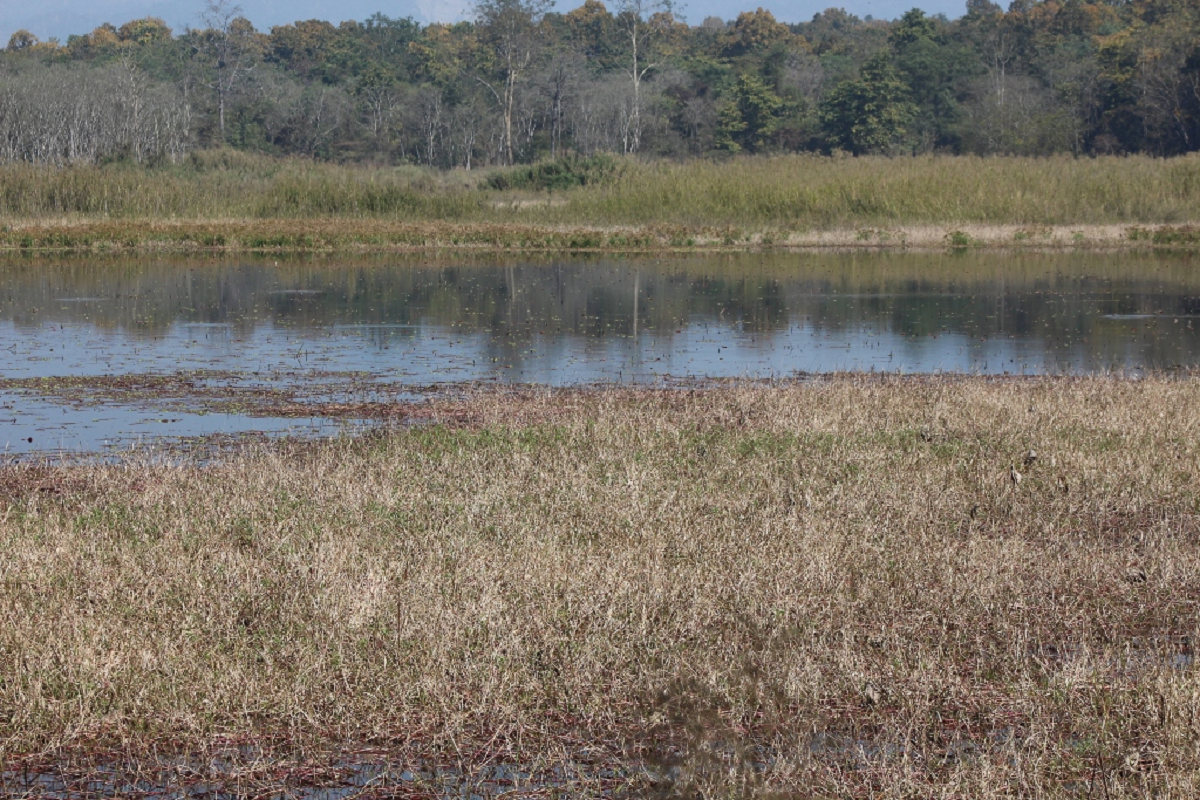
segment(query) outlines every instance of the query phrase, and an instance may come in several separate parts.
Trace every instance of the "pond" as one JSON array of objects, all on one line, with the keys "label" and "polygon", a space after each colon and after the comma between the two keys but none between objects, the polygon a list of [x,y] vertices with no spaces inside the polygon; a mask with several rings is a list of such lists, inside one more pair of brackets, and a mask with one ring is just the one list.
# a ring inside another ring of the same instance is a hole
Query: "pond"
[{"label": "pond", "polygon": [[[664,258],[274,257],[127,259],[11,259],[0,264],[0,442],[8,454],[89,453],[198,437],[338,433],[348,422],[294,413],[296,404],[406,399],[478,382],[550,385],[685,383],[717,378],[776,379],[830,371],[945,372],[999,374],[1133,372],[1195,367],[1200,360],[1200,281],[1195,256],[1175,253],[1007,253],[805,252]],[[285,416],[270,412],[285,400],[292,410]]]}]

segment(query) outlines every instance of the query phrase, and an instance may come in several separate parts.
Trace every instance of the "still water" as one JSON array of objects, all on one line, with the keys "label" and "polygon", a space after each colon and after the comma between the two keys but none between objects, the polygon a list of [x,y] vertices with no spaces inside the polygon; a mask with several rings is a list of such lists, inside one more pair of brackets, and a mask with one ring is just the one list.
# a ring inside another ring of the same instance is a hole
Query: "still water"
[{"label": "still water", "polygon": [[418,387],[482,381],[563,385],[617,382],[645,384],[711,378],[773,378],[842,370],[1000,374],[1123,372],[1198,366],[1200,357],[1200,261],[1183,254],[963,253],[788,253],[663,259],[453,260],[374,258],[187,260],[12,260],[0,264],[0,440],[10,453],[55,450],[83,452],[140,441],[251,431],[318,434],[337,430],[330,421],[282,419],[157,405],[153,398],[61,397],[47,379],[186,373],[238,387],[267,387],[300,395],[319,384],[322,400],[350,394],[388,399]]}]

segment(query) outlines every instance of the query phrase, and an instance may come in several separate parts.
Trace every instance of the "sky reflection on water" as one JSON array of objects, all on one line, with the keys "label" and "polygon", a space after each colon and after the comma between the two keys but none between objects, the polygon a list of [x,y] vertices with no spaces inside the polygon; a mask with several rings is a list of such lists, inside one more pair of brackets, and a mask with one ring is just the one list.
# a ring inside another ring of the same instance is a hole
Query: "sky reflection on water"
[{"label": "sky reflection on water", "polygon": [[[785,378],[797,373],[857,370],[1004,374],[1071,373],[1191,367],[1200,362],[1200,280],[1188,255],[1033,253],[806,253],[675,258],[442,261],[392,257],[292,261],[245,257],[231,260],[15,261],[0,265],[0,379],[93,376],[207,370],[235,373],[266,385],[320,373],[367,373],[375,384],[406,386],[484,381],[565,385],[695,378]],[[44,426],[52,417],[28,391],[0,398],[0,444],[17,450],[31,415]],[[290,430],[294,421],[236,420],[203,422],[201,430]],[[170,435],[198,435],[196,420],[179,419]],[[58,421],[59,434],[78,422]]]}]

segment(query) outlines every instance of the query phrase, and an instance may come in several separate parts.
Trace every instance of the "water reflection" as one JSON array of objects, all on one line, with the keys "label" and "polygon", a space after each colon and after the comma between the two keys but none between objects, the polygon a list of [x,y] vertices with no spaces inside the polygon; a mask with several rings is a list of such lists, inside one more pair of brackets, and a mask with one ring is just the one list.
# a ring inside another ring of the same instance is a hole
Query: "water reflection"
[{"label": "water reflection", "polygon": [[420,383],[483,379],[560,384],[600,381],[652,381],[660,377],[765,377],[837,370],[1004,372],[1072,372],[1194,365],[1200,354],[1200,287],[1189,256],[1042,254],[854,254],[753,255],[667,260],[567,260],[536,263],[427,263],[389,259],[346,261],[122,262],[10,263],[0,268],[0,347],[3,377],[104,374],[201,368],[264,372],[281,369],[367,371],[388,380]]}]

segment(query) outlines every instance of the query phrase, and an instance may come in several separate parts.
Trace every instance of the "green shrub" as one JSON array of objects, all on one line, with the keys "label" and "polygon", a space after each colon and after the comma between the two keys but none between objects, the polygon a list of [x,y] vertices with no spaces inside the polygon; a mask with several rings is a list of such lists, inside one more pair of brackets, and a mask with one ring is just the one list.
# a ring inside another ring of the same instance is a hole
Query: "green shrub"
[{"label": "green shrub", "polygon": [[587,158],[574,155],[526,166],[514,167],[493,173],[483,182],[486,188],[498,190],[563,190],[575,187],[600,184],[610,181],[618,175],[619,171],[616,159],[609,155],[602,154]]}]

